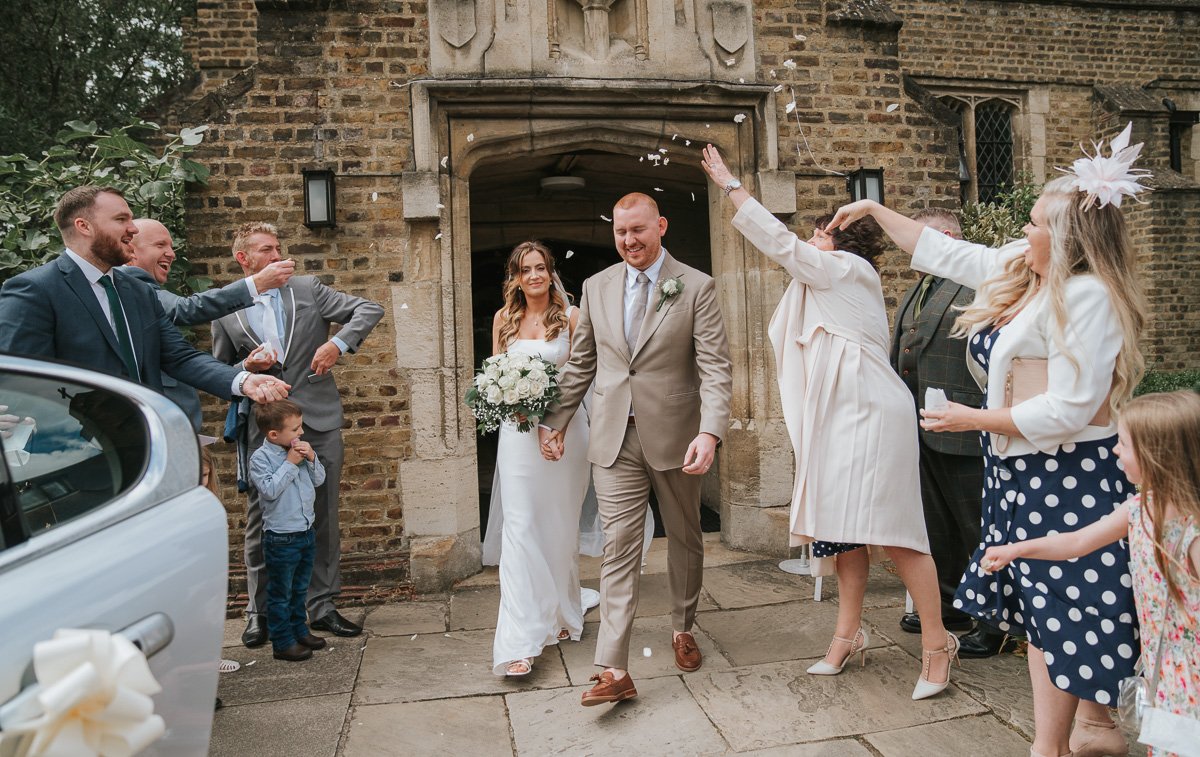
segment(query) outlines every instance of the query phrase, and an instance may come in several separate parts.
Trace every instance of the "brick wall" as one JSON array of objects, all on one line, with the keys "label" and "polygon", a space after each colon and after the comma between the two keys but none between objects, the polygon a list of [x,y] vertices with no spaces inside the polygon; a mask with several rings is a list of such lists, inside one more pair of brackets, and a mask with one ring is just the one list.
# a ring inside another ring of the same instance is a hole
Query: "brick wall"
[{"label": "brick wall", "polygon": [[184,47],[201,74],[201,88],[206,89],[218,86],[257,60],[257,11],[254,0],[197,0],[195,16],[184,20]]}]

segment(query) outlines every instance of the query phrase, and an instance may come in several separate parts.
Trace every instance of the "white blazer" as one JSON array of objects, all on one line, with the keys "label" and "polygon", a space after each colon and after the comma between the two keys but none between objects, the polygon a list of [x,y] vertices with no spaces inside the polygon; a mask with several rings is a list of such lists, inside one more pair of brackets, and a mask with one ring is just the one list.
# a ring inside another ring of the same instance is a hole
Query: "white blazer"
[{"label": "white blazer", "polygon": [[[1006,451],[1000,455],[995,448],[996,434],[991,435],[992,453],[1004,457],[1028,454],[1038,451],[1054,455],[1063,444],[1108,438],[1117,434],[1115,417],[1107,426],[1088,426],[1110,393],[1116,359],[1122,346],[1122,331],[1105,284],[1091,274],[1072,275],[1066,283],[1064,296],[1067,319],[1060,346],[1054,338],[1055,318],[1045,288],[1009,323],[1002,328],[992,351],[986,375],[968,352],[967,361],[974,378],[985,391],[989,409],[1004,406],[1005,378],[1015,357],[1048,359],[1048,390],[1012,408],[1012,420],[1024,438],[1012,437]],[[977,303],[988,294],[979,290],[985,282],[1000,273],[1007,260],[1023,254],[1028,245],[1024,240],[995,249],[950,238],[927,227],[922,233],[912,256],[912,268],[947,278],[977,290]],[[971,332],[969,345],[981,328],[978,324]]]}]

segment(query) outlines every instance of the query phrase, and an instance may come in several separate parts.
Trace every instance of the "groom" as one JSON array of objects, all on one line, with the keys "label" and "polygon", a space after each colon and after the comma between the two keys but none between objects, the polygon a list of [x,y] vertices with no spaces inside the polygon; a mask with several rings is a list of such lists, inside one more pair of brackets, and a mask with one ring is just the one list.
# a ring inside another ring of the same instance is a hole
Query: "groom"
[{"label": "groom", "polygon": [[699,513],[701,477],[713,463],[715,450],[728,426],[732,380],[728,345],[712,277],[672,259],[660,242],[669,225],[652,198],[639,192],[620,198],[613,211],[615,245],[624,261],[586,280],[570,358],[560,378],[561,398],[539,427],[543,456],[557,460],[562,454],[562,433],[594,379],[589,454],[605,538],[601,580],[601,622],[594,664],[605,668],[581,699],[584,706],[630,699],[638,694],[627,671],[631,631],[638,600],[641,553],[646,502],[653,486],[667,536],[675,663],[685,673],[699,669],[702,659],[691,632],[702,582],[703,546]]}]

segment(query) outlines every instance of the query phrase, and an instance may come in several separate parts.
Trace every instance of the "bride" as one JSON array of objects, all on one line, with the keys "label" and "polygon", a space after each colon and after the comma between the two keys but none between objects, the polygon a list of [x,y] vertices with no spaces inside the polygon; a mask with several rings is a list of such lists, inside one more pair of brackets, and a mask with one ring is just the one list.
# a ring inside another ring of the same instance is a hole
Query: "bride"
[{"label": "bride", "polygon": [[[591,473],[586,457],[588,430],[585,413],[579,413],[568,428],[563,458],[556,462],[545,461],[539,450],[537,431],[519,432],[513,422],[501,426],[497,456],[497,476],[503,516],[499,570],[501,599],[493,650],[493,671],[496,675],[525,676],[544,647],[568,639],[579,641],[583,626],[578,560],[580,516]],[[493,354],[508,352],[536,355],[561,367],[568,360],[571,338],[578,319],[578,309],[571,306],[555,272],[554,258],[547,247],[538,241],[518,243],[507,261],[503,305],[493,320]]]}]

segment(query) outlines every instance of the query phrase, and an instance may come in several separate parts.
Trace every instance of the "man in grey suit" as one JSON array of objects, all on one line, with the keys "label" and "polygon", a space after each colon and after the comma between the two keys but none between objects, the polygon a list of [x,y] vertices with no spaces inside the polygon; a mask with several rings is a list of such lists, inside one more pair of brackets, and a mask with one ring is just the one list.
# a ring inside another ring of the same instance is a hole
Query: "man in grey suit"
[{"label": "man in grey suit", "polygon": [[123,270],[129,243],[138,232],[130,209],[119,189],[84,185],[64,193],[53,215],[67,248],[58,258],[6,281],[0,292],[0,352],[68,361],[90,369],[138,382],[162,392],[164,374],[182,380],[224,399],[243,394],[263,403],[287,397],[287,386],[277,378],[237,370],[190,346],[167,317],[154,293]]},{"label": "man in grey suit", "polygon": [[[252,306],[259,292],[274,289],[286,283],[294,271],[294,261],[279,261],[268,266],[262,271],[221,288],[216,288],[183,297],[163,288],[176,257],[170,232],[161,222],[144,218],[133,221],[139,231],[130,242],[131,260],[125,270],[139,280],[153,287],[168,317],[178,326],[205,325],[220,317]],[[199,432],[202,420],[200,401],[196,388],[184,382],[164,375],[163,383],[166,395],[176,402],[188,415],[195,430]]]},{"label": "man in grey suit", "polygon": [[[935,433],[919,430],[920,478],[925,521],[942,597],[942,622],[949,631],[970,631],[974,625],[971,618],[953,606],[954,596],[970,557],[979,542],[983,477],[982,450],[978,432]],[[891,351],[892,365],[913,394],[918,411],[923,405],[927,387],[944,389],[948,400],[979,408],[984,397],[968,370],[965,340],[949,336],[959,312],[974,300],[975,291],[948,279],[925,275],[904,295],[896,315]],[[961,657],[985,657],[998,653],[1004,634],[981,623],[961,641]],[[961,227],[955,214],[942,209],[928,209],[915,214],[913,218],[948,236],[962,239]],[[914,633],[920,633],[920,619],[915,612],[902,616],[901,629]]]},{"label": "man in grey suit", "polygon": [[[303,409],[304,437],[315,449],[326,469],[326,482],[317,489],[315,507],[316,556],[306,602],[311,628],[345,636],[357,636],[362,629],[339,614],[333,602],[340,592],[338,500],[343,453],[341,428],[343,424],[342,404],[331,369],[344,352],[355,352],[385,312],[379,304],[332,289],[312,276],[295,276],[284,286],[261,294],[254,307],[222,317],[213,323],[213,348],[216,358],[230,364],[244,361],[263,345],[270,349],[271,371],[294,386],[291,398]],[[262,516],[257,492],[250,487],[245,540],[248,592],[248,624],[241,640],[251,648],[266,642],[266,587],[262,548]],[[255,275],[281,259],[282,250],[275,227],[267,223],[246,223],[235,232],[233,254],[247,276]],[[251,422],[249,448],[260,446],[262,435]],[[336,335],[330,336],[333,324],[342,324]]]}]

